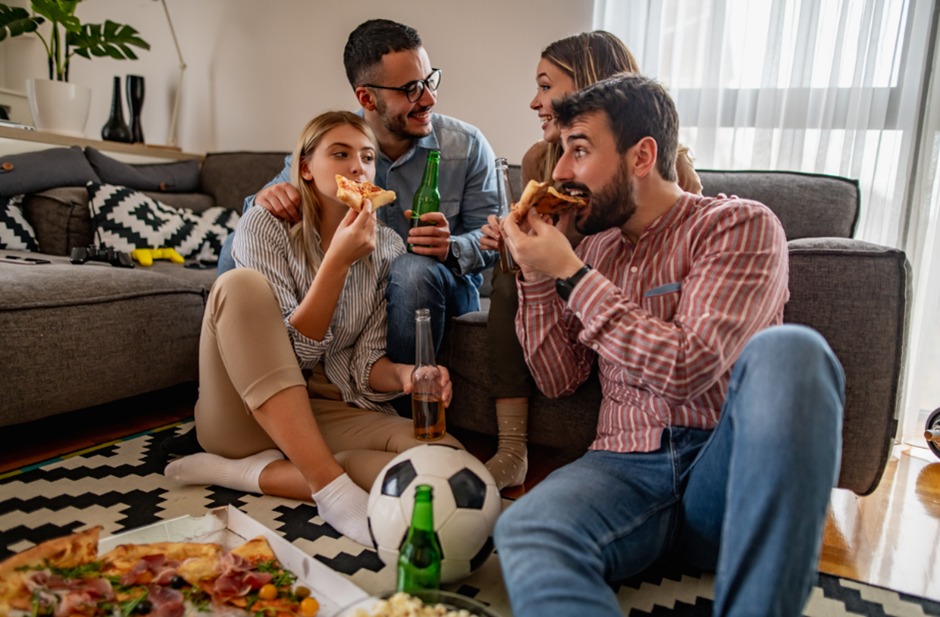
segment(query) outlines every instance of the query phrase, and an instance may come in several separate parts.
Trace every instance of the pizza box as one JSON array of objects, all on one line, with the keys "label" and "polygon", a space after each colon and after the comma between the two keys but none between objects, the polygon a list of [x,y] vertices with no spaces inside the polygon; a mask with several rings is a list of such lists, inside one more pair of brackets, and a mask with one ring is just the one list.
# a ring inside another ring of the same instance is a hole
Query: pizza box
[{"label": "pizza box", "polygon": [[320,604],[319,615],[332,615],[343,607],[366,598],[369,594],[346,578],[296,547],[275,532],[234,507],[228,506],[209,510],[204,516],[183,516],[100,539],[99,544],[99,556],[122,544],[138,544],[160,542],[195,542],[218,543],[227,551],[261,534],[265,537],[282,565],[296,575],[298,584],[306,585]]}]

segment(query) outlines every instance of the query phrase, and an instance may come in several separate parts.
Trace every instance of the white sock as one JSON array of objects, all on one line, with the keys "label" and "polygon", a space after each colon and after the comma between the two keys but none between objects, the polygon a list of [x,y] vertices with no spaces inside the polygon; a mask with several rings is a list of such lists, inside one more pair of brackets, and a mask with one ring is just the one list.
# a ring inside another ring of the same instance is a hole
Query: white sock
[{"label": "white sock", "polygon": [[372,547],[372,543],[367,524],[368,506],[368,494],[351,480],[348,474],[344,473],[312,495],[321,517],[339,532],[361,544]]},{"label": "white sock", "polygon": [[173,480],[183,484],[200,485],[210,484],[241,491],[262,494],[259,481],[262,471],[273,461],[283,459],[284,455],[278,449],[270,449],[242,459],[230,459],[208,453],[199,453],[179,458],[168,464],[163,474]]}]

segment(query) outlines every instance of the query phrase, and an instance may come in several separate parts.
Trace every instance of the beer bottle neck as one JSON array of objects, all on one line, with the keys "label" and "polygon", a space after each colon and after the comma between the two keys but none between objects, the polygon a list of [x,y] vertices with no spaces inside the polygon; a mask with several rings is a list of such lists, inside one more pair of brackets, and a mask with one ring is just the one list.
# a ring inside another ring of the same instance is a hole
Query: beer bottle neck
[{"label": "beer bottle neck", "polygon": [[434,531],[432,498],[431,493],[431,487],[426,485],[419,485],[416,490],[414,509],[412,519],[411,528],[417,530],[430,532]]},{"label": "beer bottle neck", "polygon": [[436,151],[429,152],[422,181],[422,187],[436,188],[438,184],[438,170],[440,153]]}]

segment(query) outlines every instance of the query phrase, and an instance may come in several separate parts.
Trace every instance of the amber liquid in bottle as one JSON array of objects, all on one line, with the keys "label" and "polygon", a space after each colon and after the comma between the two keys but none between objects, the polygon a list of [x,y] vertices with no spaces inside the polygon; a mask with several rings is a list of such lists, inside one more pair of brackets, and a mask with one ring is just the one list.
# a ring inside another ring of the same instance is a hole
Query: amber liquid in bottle
[{"label": "amber liquid in bottle", "polygon": [[428,309],[417,309],[416,314],[416,363],[412,378],[412,403],[414,434],[416,439],[430,441],[438,440],[446,434],[445,412],[440,381],[441,373],[436,363],[431,331],[430,315]]}]

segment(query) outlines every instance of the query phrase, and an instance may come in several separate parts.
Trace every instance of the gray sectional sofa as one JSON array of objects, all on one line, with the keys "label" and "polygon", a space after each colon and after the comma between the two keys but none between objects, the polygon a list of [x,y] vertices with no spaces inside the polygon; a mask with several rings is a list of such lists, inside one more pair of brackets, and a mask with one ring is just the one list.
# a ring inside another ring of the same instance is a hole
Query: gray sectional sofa
[{"label": "gray sectional sofa", "polygon": [[[78,187],[60,187],[26,196],[24,211],[50,264],[0,266],[0,426],[21,423],[197,380],[198,339],[205,298],[216,273],[212,270],[194,270],[160,260],[149,268],[121,269],[102,263],[70,264],[67,256],[72,246],[86,246],[93,241],[85,189]],[[705,194],[728,193],[763,201],[779,215],[790,241],[790,299],[785,312],[786,321],[810,325],[825,335],[846,369],[847,389],[841,486],[867,495],[879,482],[894,437],[909,313],[910,273],[904,252],[851,239],[862,203],[857,182],[828,176],[780,172],[702,172]],[[485,343],[486,312],[481,311],[452,320],[440,359],[451,369],[455,398],[447,417],[452,426],[495,436],[496,422],[487,382]],[[255,192],[282,169],[284,153],[231,152],[206,155],[200,170],[198,192],[154,195],[166,204],[198,209],[217,204],[240,210],[244,196]],[[539,395],[530,406],[530,442],[559,450],[559,461],[583,451],[591,441],[601,392],[595,378],[570,397],[551,401]],[[0,255],[38,255],[0,249]]]}]

